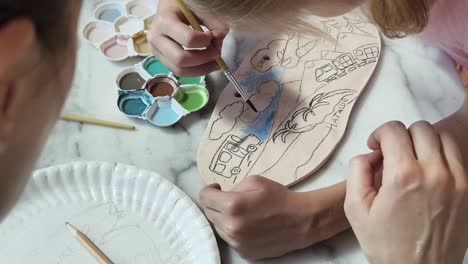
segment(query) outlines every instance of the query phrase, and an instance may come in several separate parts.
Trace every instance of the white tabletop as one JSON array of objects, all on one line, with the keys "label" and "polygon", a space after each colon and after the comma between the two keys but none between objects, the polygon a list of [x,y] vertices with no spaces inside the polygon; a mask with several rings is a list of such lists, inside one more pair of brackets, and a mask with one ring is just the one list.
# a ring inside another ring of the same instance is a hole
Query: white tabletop
[{"label": "white tabletop", "polygon": [[[184,190],[192,199],[197,200],[198,193],[203,186],[196,167],[196,151],[207,124],[215,98],[207,108],[184,119],[173,128],[159,128],[143,121],[128,118],[118,111],[116,102],[117,94],[115,79],[120,70],[139,61],[135,60],[118,63],[113,63],[104,59],[95,48],[80,37],[78,63],[74,85],[65,107],[65,112],[133,124],[137,125],[137,131],[132,132],[60,121],[55,128],[36,167],[40,168],[80,160],[93,160],[125,163],[158,172]],[[383,57],[373,79],[368,86],[355,109],[347,135],[335,154],[322,170],[293,189],[302,191],[315,189],[333,184],[344,179],[346,175],[346,166],[349,159],[358,154],[365,152],[367,136],[378,126],[387,121],[398,120],[408,124],[421,119],[435,122],[455,111],[461,104],[464,98],[461,82],[457,78],[453,63],[442,53],[414,39],[403,40],[384,40]],[[346,232],[338,237],[284,257],[260,263],[366,263],[364,258],[357,243],[351,232]],[[255,46],[256,40],[230,35],[226,41],[224,57],[234,69],[246,54]],[[224,263],[246,263],[231,249],[221,242],[220,250]],[[210,82],[210,89],[215,96],[227,83],[219,74],[214,74]],[[85,25],[98,1],[86,0],[82,19],[80,25]]]}]

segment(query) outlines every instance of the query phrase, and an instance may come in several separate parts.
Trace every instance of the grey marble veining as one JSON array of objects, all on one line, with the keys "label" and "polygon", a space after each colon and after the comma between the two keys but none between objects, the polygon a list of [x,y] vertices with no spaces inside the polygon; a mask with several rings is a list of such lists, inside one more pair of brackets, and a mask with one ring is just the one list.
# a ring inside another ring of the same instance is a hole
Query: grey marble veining
[{"label": "grey marble veining", "polygon": [[[135,124],[138,131],[132,132],[59,121],[56,126],[37,165],[40,168],[80,160],[94,160],[126,163],[157,172],[176,184],[196,201],[200,190],[203,186],[196,165],[196,154],[198,145],[206,127],[217,96],[225,85],[226,81],[221,74],[213,74],[208,81],[212,98],[208,107],[198,113],[192,114],[174,127],[164,129],[155,127],[145,122],[128,118],[119,112],[116,105],[117,93],[115,78],[120,71],[138,61],[134,60],[120,63],[111,63],[100,56],[97,50],[80,38],[78,62],[75,81],[64,111],[70,113]],[[464,94],[452,63],[445,54],[422,43],[415,39],[410,38],[401,40],[385,40],[381,63],[355,108],[346,137],[329,162],[312,177],[297,185],[294,189],[300,191],[311,190],[330,185],[345,179],[348,160],[354,156],[367,151],[366,142],[368,135],[377,127],[383,123],[392,120],[400,120],[408,124],[423,119],[435,122],[455,111],[462,102]],[[366,263],[351,232],[346,232],[336,237],[307,249],[273,260],[258,263],[338,263],[343,264]],[[231,35],[227,38],[223,55],[234,70],[259,39]],[[224,263],[246,263],[237,254],[223,243],[219,244]],[[79,25],[84,26],[87,19],[91,17],[94,6],[98,5],[101,1],[87,0],[85,4],[83,16]]]}]

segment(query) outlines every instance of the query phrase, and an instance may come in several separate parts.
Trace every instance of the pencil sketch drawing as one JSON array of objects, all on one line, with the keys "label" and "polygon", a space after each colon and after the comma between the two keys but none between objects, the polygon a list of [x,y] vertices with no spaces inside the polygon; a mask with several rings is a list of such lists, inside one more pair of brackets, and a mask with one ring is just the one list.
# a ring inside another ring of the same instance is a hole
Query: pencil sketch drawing
[{"label": "pencil sketch drawing", "polygon": [[201,175],[207,183],[217,182],[227,189],[250,175],[262,175],[286,185],[291,185],[308,176],[319,168],[331,155],[343,137],[354,105],[373,73],[381,54],[381,44],[378,30],[358,11],[354,11],[344,16],[330,19],[311,18],[311,23],[323,33],[314,35],[292,32],[274,37],[261,43],[244,61],[236,74],[245,91],[251,95],[250,99],[259,110],[257,114],[248,108],[230,85],[224,90],[219,99],[198,152],[198,165]]}]

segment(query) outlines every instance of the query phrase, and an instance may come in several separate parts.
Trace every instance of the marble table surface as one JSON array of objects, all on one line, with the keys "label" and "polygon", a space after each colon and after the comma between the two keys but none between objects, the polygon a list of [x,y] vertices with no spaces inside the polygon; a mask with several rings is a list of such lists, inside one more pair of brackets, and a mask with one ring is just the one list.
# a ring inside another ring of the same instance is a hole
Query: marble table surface
[{"label": "marble table surface", "polygon": [[[37,164],[37,169],[78,160],[119,162],[136,166],[157,172],[177,185],[196,201],[200,190],[203,186],[196,165],[196,151],[207,124],[217,95],[227,83],[220,74],[214,74],[209,81],[213,96],[211,104],[207,108],[184,119],[177,125],[171,128],[157,128],[145,122],[128,118],[119,112],[116,106],[117,88],[114,80],[119,71],[139,61],[137,60],[115,63],[107,61],[90,45],[80,38],[78,64],[74,84],[65,108],[66,112],[134,124],[138,127],[136,132],[124,131],[61,121],[57,124]],[[311,190],[330,185],[345,179],[347,162],[352,157],[366,151],[366,138],[378,125],[391,120],[399,120],[408,124],[421,119],[435,122],[450,114],[460,106],[464,98],[464,93],[453,64],[445,54],[422,43],[416,39],[409,38],[400,40],[384,40],[383,56],[376,72],[354,111],[346,137],[329,162],[316,174],[293,188],[297,191]],[[349,231],[330,240],[284,257],[258,263],[366,263],[353,234]],[[236,68],[259,39],[231,34],[226,41],[223,55],[232,68]],[[220,241],[220,251],[224,263],[246,263],[228,246]],[[100,1],[90,0],[85,2],[81,26],[86,23],[86,18],[90,18],[92,10]]]}]

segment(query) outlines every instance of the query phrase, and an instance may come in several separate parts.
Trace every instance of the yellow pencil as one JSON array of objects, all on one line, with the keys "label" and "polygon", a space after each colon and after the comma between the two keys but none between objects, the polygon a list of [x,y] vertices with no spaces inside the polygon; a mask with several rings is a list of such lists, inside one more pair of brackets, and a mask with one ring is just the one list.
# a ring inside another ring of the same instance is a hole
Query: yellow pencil
[{"label": "yellow pencil", "polygon": [[76,115],[65,114],[60,118],[63,120],[68,121],[85,123],[114,128],[130,130],[135,130],[135,126],[120,123],[90,118]]},{"label": "yellow pencil", "polygon": [[86,248],[91,255],[93,255],[100,264],[113,264],[113,263],[96,245],[83,233],[69,223],[67,221],[66,225],[70,230],[73,235],[82,245],[82,246]]},{"label": "yellow pencil", "polygon": [[[232,72],[224,61],[221,57],[216,59],[216,62],[220,68],[224,73],[227,79],[232,83],[234,87],[244,100],[251,109],[255,112],[258,111],[249,99],[249,95],[244,91]],[[176,0],[178,7],[182,13],[194,30],[198,31],[203,32],[203,30],[200,24],[194,15],[186,5],[183,0]]]}]

